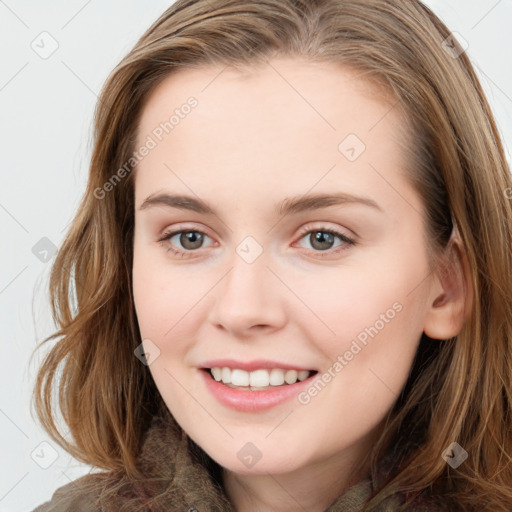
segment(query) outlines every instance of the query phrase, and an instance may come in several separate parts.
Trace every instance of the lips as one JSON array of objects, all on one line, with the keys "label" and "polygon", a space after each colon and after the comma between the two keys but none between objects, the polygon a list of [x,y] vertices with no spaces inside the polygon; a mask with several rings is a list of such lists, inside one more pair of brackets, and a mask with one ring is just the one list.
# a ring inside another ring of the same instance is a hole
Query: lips
[{"label": "lips", "polygon": [[[207,388],[222,405],[241,412],[258,412],[274,407],[295,397],[310,384],[317,370],[309,370],[300,365],[294,366],[286,363],[264,360],[245,362],[224,359],[222,360],[206,361],[201,366],[200,373]],[[230,383],[225,383],[214,378],[211,368],[229,370],[229,375],[233,369],[239,373],[260,374],[264,371],[269,374],[279,368],[282,373],[285,369],[287,374],[296,377],[288,379],[291,383],[261,387],[236,386]],[[298,374],[302,372],[302,380],[297,380]]]}]

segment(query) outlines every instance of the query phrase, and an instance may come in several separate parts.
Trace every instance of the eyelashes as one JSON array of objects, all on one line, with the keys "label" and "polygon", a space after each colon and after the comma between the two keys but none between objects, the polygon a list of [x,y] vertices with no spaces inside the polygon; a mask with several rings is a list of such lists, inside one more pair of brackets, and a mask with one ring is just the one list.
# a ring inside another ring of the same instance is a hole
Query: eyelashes
[{"label": "eyelashes", "polygon": [[[334,248],[320,249],[307,249],[312,253],[321,257],[330,256],[346,250],[356,245],[355,240],[336,230],[324,227],[318,227],[316,228],[306,228],[300,232],[299,241],[306,237],[306,235],[310,235],[309,239],[312,246],[317,243],[329,245],[336,238],[340,240],[341,244]],[[177,229],[172,231],[163,233],[161,238],[158,239],[158,243],[166,246],[167,251],[182,258],[194,257],[194,254],[204,247],[185,248],[181,249],[172,244],[171,241],[176,235],[180,235],[178,239],[180,244],[189,243],[196,244],[198,241],[201,245],[205,238],[210,238],[205,232],[195,229]],[[311,234],[317,234],[312,239]],[[194,234],[193,238],[188,236]],[[318,234],[322,234],[319,238]]]},{"label": "eyelashes", "polygon": [[[328,235],[332,238],[336,238],[340,239],[343,243],[333,250],[331,249],[314,251],[314,252],[327,253],[339,252],[341,250],[345,250],[347,247],[355,245],[355,240],[340,232],[330,228],[321,227],[312,229],[310,228],[305,228],[300,234],[299,240],[302,240],[306,235],[310,235],[311,240],[311,234],[316,233],[323,233]],[[318,240],[315,236],[314,241],[322,243],[324,240]],[[321,239],[326,237],[322,236]]]}]

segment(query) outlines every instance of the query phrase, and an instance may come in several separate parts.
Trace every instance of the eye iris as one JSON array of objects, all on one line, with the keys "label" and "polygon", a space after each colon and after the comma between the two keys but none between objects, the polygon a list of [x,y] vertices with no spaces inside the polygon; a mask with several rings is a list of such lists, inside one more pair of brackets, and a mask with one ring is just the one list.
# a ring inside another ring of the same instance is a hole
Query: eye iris
[{"label": "eye iris", "polygon": [[[334,240],[334,236],[332,234],[322,231],[316,231],[311,233],[310,237],[311,241],[311,245],[315,248],[321,250],[325,250],[330,249]],[[321,245],[319,246],[317,245],[317,241]]]},{"label": "eye iris", "polygon": [[[180,236],[180,242],[182,246],[188,249],[195,249],[200,247],[203,240],[203,235],[197,232],[193,231],[185,231]],[[186,245],[190,242],[192,246]]]}]

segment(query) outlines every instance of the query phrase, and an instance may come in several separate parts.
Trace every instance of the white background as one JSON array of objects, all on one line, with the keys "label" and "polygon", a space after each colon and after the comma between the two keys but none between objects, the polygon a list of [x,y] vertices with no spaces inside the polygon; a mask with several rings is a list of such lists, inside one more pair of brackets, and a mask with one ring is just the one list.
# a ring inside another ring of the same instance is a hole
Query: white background
[{"label": "white background", "polygon": [[[47,2],[0,0],[1,66],[0,80],[2,185],[0,189],[0,225],[2,241],[2,257],[0,279],[0,298],[2,335],[0,429],[1,456],[0,475],[0,512],[29,511],[50,498],[55,489],[86,473],[90,468],[77,462],[55,445],[31,415],[29,401],[40,355],[29,364],[29,358],[37,342],[54,332],[47,299],[47,284],[52,257],[45,263],[34,255],[32,249],[44,236],[58,248],[86,185],[93,109],[100,89],[108,74],[148,27],[173,2],[167,1],[122,1],[75,0]],[[512,132],[512,0],[428,0],[427,4],[442,18],[452,31],[459,32],[469,44],[467,52],[475,65],[494,112],[510,159]],[[45,30],[58,42],[58,49],[47,59],[41,58],[30,46]]]}]

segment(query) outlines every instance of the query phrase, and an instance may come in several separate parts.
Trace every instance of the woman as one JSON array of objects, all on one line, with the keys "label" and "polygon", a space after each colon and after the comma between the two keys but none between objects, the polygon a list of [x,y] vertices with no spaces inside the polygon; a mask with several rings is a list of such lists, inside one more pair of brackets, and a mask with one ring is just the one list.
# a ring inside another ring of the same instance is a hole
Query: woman
[{"label": "woman", "polygon": [[[511,179],[493,117],[467,56],[439,19],[419,1],[240,1],[177,1],[149,29],[108,78],[96,109],[95,142],[87,191],[54,265],[50,286],[59,339],[41,366],[35,389],[36,408],[44,427],[73,457],[107,471],[84,477],[56,491],[50,502],[35,510],[287,510],[465,510],[505,511],[512,509],[510,409],[512,392],[509,364],[512,359]],[[61,362],[59,406],[74,438],[71,444],[54,426],[53,379]]]}]

